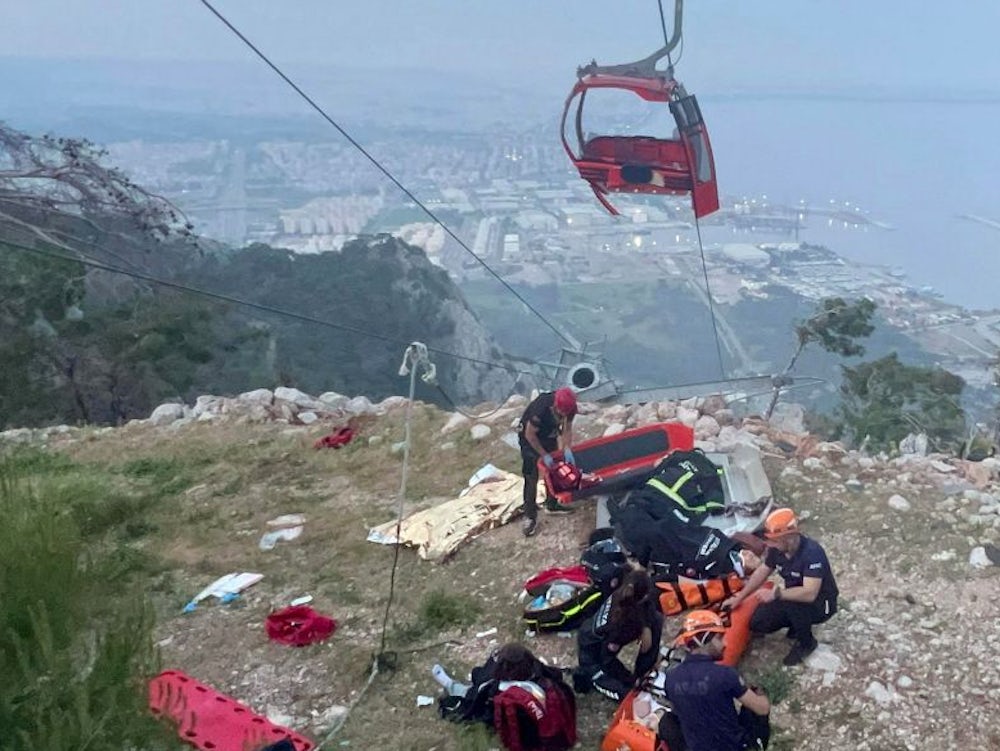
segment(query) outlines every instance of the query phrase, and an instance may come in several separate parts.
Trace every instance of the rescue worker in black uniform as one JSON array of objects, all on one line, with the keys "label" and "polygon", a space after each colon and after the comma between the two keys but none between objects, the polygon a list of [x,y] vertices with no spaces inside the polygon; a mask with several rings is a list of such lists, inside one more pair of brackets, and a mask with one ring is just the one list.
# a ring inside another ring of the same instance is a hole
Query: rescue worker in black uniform
[{"label": "rescue worker in black uniform", "polygon": [[[573,436],[572,422],[577,412],[577,399],[572,389],[564,387],[552,392],[544,392],[529,403],[521,418],[518,432],[522,463],[522,474],[524,478],[523,501],[524,522],[522,531],[525,536],[533,536],[537,530],[537,487],[539,480],[538,461],[540,457],[547,468],[555,463],[550,453],[561,449],[565,461],[575,465],[575,459],[571,447]],[[552,496],[547,496],[544,509],[551,513],[570,513],[571,509],[561,505]]]},{"label": "rescue worker in black uniform", "polygon": [[[646,572],[632,569],[625,576],[621,584],[600,607],[593,616],[583,623],[578,632],[578,665],[573,674],[574,689],[579,693],[585,693],[592,689],[618,702],[653,668],[658,657],[664,617],[659,609],[652,580]],[[619,653],[627,645],[638,640],[639,645],[634,667],[631,671],[619,660]]]}]

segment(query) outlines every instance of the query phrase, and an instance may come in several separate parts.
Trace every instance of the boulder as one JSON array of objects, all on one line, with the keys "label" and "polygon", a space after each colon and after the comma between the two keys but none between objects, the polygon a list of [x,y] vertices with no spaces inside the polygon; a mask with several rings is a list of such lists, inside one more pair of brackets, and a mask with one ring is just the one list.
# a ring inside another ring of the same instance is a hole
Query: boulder
[{"label": "boulder", "polygon": [[324,406],[327,409],[333,410],[342,408],[349,400],[349,397],[345,396],[333,391],[329,391],[319,395],[318,399]]},{"label": "boulder", "polygon": [[727,403],[724,397],[720,395],[710,395],[705,398],[700,408],[703,414],[714,416],[718,419],[717,412],[727,409]]},{"label": "boulder", "polygon": [[373,403],[366,396],[357,396],[347,401],[343,408],[348,412],[354,415],[371,414],[375,412]]},{"label": "boulder", "polygon": [[470,422],[469,418],[458,412],[454,412],[449,418],[440,431],[443,435],[456,429],[464,426]]},{"label": "boulder", "polygon": [[492,430],[488,425],[482,424],[477,424],[472,426],[470,433],[473,440],[482,440],[490,436]]},{"label": "boulder", "polygon": [[801,434],[806,432],[804,424],[805,416],[805,411],[802,405],[794,403],[778,402],[768,422],[772,428],[779,431],[797,434]]},{"label": "boulder", "polygon": [[676,419],[680,422],[688,427],[694,428],[700,415],[697,409],[696,409],[682,405],[678,405]]},{"label": "boulder", "polygon": [[695,434],[695,438],[703,440],[713,438],[719,435],[720,431],[720,426],[715,417],[705,414],[698,418],[694,426]]},{"label": "boulder", "polygon": [[320,409],[324,406],[320,401],[309,395],[297,389],[286,387],[279,387],[274,390],[274,399],[289,402],[300,408],[307,409]]},{"label": "boulder", "polygon": [[236,398],[238,402],[246,404],[254,404],[269,405],[273,403],[274,395],[272,390],[262,388],[239,394]]},{"label": "boulder", "polygon": [[168,425],[180,419],[184,418],[184,405],[177,403],[166,403],[158,406],[152,413],[149,418],[149,423],[155,426],[161,426]]}]

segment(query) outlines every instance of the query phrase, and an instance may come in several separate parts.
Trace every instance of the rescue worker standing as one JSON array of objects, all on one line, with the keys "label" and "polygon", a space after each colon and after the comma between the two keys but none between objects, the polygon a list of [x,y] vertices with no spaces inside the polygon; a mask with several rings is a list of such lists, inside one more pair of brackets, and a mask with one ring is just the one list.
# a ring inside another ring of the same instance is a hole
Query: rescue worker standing
[{"label": "rescue worker standing", "polygon": [[[547,468],[553,465],[552,451],[562,450],[565,461],[575,466],[575,458],[570,447],[573,440],[572,422],[577,412],[577,399],[572,389],[564,387],[552,392],[544,392],[529,403],[521,417],[519,429],[519,442],[522,459],[522,474],[524,478],[523,501],[523,512],[525,517],[522,530],[525,536],[533,536],[537,529],[537,489],[539,474],[537,463],[540,457]],[[552,496],[547,496],[545,503],[546,512],[555,513],[568,513],[572,510],[560,505]]]},{"label": "rescue worker standing", "polygon": [[[645,571],[633,570],[625,575],[621,584],[600,607],[593,616],[583,623],[578,633],[578,665],[573,674],[574,689],[581,694],[593,689],[619,703],[632,687],[653,668],[659,653],[663,616],[659,609],[652,580]],[[620,652],[627,644],[638,641],[639,651],[635,659],[634,670],[630,671],[619,658]]]},{"label": "rescue worker standing", "polygon": [[[709,610],[695,610],[688,614],[675,644],[686,649],[688,653],[680,664],[666,672],[665,687],[675,715],[667,714],[661,722],[658,736],[668,740],[670,751],[684,751],[684,746],[677,742],[676,733],[669,725],[678,721],[687,751],[743,751],[747,749],[767,749],[770,736],[769,714],[770,703],[764,692],[748,687],[736,669],[717,663],[723,652],[725,627],[719,615]],[[733,702],[734,698],[741,706],[738,714]]]},{"label": "rescue worker standing", "polygon": [[[838,588],[825,551],[819,543],[799,532],[797,517],[791,509],[784,508],[772,512],[765,521],[764,535],[769,547],[761,567],[752,574],[743,590],[722,603],[724,608],[734,607],[755,593],[762,601],[751,617],[750,628],[753,633],[765,634],[788,628],[787,635],[796,642],[782,662],[787,666],[797,665],[816,648],[817,642],[812,632],[812,626],[827,621],[837,610]],[[775,570],[783,580],[783,585],[770,589],[759,589]]]}]

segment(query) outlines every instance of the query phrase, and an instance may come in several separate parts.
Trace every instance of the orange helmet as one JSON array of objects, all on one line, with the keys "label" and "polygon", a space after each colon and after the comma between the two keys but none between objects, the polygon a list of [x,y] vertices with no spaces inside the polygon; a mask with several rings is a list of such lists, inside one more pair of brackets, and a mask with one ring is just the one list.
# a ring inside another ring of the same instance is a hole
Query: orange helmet
[{"label": "orange helmet", "polygon": [[764,525],[764,536],[769,540],[774,540],[792,534],[799,533],[797,517],[791,509],[786,508],[782,508],[771,512],[766,519]]},{"label": "orange helmet", "polygon": [[561,387],[554,392],[554,406],[557,411],[563,415],[568,416],[575,416],[577,412],[577,400],[575,392],[570,387]]},{"label": "orange helmet", "polygon": [[675,645],[684,646],[699,636],[708,634],[725,633],[726,628],[721,617],[715,612],[703,609],[699,609],[690,612],[684,619],[682,629],[675,640]]}]

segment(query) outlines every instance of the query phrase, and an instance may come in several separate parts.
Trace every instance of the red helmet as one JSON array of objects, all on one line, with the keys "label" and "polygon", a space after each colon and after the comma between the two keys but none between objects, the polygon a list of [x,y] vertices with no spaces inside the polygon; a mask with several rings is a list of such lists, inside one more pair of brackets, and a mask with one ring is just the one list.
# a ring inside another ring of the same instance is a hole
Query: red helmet
[{"label": "red helmet", "polygon": [[550,479],[554,489],[558,492],[571,491],[578,489],[580,487],[582,479],[582,472],[576,466],[565,461],[557,461],[549,471]]},{"label": "red helmet", "polygon": [[567,416],[574,416],[577,412],[577,400],[575,392],[570,387],[561,387],[554,392],[554,407],[560,413]]}]

